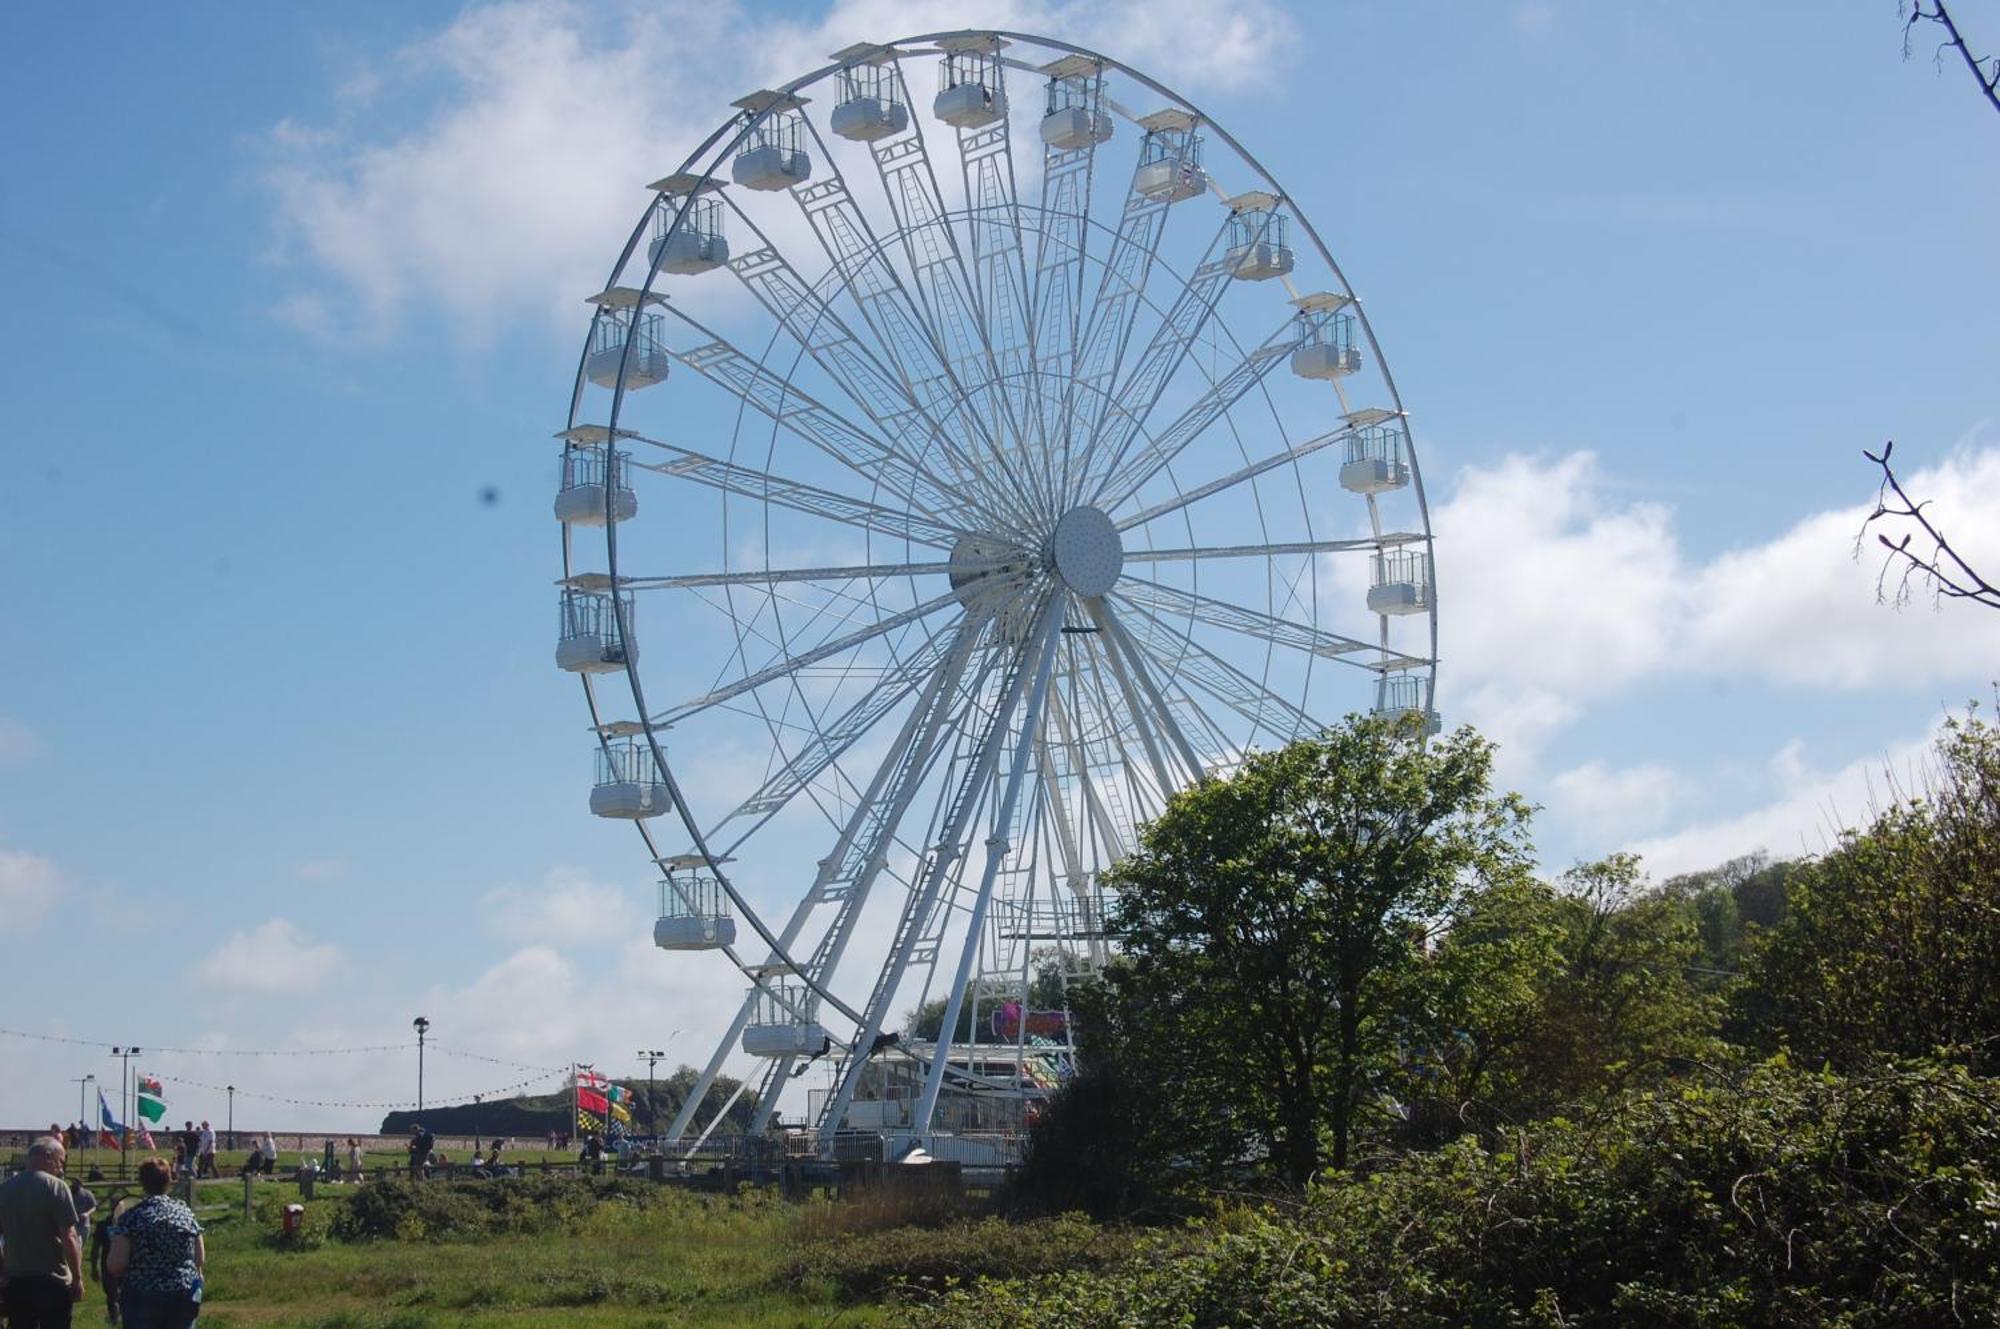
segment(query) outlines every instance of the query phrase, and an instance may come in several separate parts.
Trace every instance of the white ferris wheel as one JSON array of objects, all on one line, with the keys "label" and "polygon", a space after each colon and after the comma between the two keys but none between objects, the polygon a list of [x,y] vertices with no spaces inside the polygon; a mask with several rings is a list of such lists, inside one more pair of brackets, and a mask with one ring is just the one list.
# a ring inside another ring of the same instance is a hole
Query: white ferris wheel
[{"label": "white ferris wheel", "polygon": [[[1428,515],[1406,416],[1361,307],[1315,230],[1272,176],[1183,97],[1114,60],[1044,36],[959,31],[851,47],[782,88],[753,92],[651,195],[594,308],[562,441],[561,667],[580,676],[598,744],[593,813],[634,823],[661,878],[656,943],[672,952],[718,951],[746,980],[746,995],[667,1138],[693,1143],[715,1124],[694,1119],[710,1081],[740,1053],[762,1064],[746,1082],[762,1130],[788,1081],[814,1063],[828,1073],[807,1112],[824,1148],[843,1129],[936,1136],[1013,1128],[1073,1065],[1065,996],[1106,961],[1102,874],[1175,791],[1354,710],[1419,713],[1434,728],[1436,617]],[[928,1034],[903,1021],[927,1000],[935,1018]]]}]

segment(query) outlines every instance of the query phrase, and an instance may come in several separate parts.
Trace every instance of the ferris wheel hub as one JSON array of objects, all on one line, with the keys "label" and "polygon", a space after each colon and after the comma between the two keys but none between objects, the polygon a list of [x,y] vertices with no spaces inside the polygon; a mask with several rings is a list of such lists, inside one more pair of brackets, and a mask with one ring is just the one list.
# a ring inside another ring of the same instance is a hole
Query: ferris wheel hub
[{"label": "ferris wheel hub", "polygon": [[1057,575],[1070,590],[1086,598],[1100,597],[1115,585],[1121,573],[1124,559],[1121,536],[1110,517],[1094,506],[1082,506],[1070,510],[1058,520],[1050,541],[1049,558]]}]

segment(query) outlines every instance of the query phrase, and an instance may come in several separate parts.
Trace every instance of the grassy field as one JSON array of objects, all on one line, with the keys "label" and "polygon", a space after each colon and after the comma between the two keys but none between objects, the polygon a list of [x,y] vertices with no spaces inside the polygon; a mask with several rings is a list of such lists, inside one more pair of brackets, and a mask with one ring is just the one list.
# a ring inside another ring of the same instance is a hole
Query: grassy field
[{"label": "grassy field", "polygon": [[[793,1287],[784,1276],[790,1255],[812,1232],[808,1212],[758,1193],[714,1198],[661,1187],[599,1203],[588,1186],[570,1182],[540,1193],[526,1186],[467,1193],[485,1207],[467,1211],[491,1230],[463,1231],[449,1206],[418,1212],[365,1203],[368,1222],[394,1222],[395,1236],[358,1237],[355,1188],[323,1186],[309,1205],[302,1239],[286,1243],[278,1235],[281,1206],[299,1197],[289,1183],[258,1183],[252,1219],[243,1218],[240,1182],[205,1183],[197,1194],[209,1255],[203,1326],[297,1326],[301,1329],[426,1329],[430,1326],[797,1326],[880,1324],[886,1313],[878,1306],[841,1304],[830,1287]],[[104,1324],[102,1293],[93,1285],[77,1324]],[[439,1182],[416,1189],[441,1202],[455,1199]]]}]

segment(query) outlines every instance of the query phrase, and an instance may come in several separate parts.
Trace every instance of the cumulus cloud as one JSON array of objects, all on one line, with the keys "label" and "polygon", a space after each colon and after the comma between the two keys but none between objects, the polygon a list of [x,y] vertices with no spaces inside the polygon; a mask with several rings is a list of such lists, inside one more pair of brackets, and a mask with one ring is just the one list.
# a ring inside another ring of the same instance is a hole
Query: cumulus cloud
[{"label": "cumulus cloud", "polygon": [[54,863],[47,858],[23,851],[0,849],[0,919],[5,919],[8,927],[24,929],[36,923],[55,901],[62,889],[61,877]]},{"label": "cumulus cloud", "polygon": [[[1707,674],[1836,689],[1978,678],[2000,658],[2000,616],[1920,604],[1896,613],[1878,600],[1874,557],[1854,558],[1854,537],[1869,508],[1864,504],[1807,515],[1776,535],[1701,560],[1685,549],[1677,512],[1664,504],[1615,497],[1594,454],[1575,453],[1552,459],[1516,455],[1459,473],[1451,498],[1437,507],[1442,646],[1460,712],[1531,756],[1547,735],[1581,716],[1590,704],[1648,677]],[[2000,567],[2000,447],[1964,451],[1909,477],[1911,491],[1931,497],[1973,561]]]},{"label": "cumulus cloud", "polygon": [[1593,760],[1555,775],[1550,782],[1553,809],[1567,821],[1596,833],[1615,837],[1657,829],[1672,817],[1684,792],[1682,777],[1668,766],[1654,762],[1614,769],[1601,760]]},{"label": "cumulus cloud", "polygon": [[288,920],[275,918],[253,927],[234,931],[197,964],[193,974],[198,981],[213,986],[253,992],[297,992],[312,989],[346,963],[342,951],[332,943],[315,943],[299,926]]},{"label": "cumulus cloud", "polygon": [[633,929],[643,918],[643,909],[635,894],[595,880],[575,868],[557,868],[550,871],[538,888],[502,887],[485,895],[480,910],[489,928],[500,936],[521,941],[566,944],[582,943]]},{"label": "cumulus cloud", "polygon": [[279,123],[267,137],[267,185],[275,202],[282,255],[307,276],[307,286],[281,297],[277,307],[301,330],[323,336],[354,328],[386,334],[414,307],[445,315],[455,336],[475,346],[490,341],[500,320],[525,314],[573,319],[640,211],[643,184],[663,174],[724,119],[735,96],[816,68],[845,44],[972,25],[1044,32],[1100,47],[1173,84],[1196,90],[1247,84],[1279,62],[1291,27],[1272,0],[1217,6],[1193,0],[916,0],[839,0],[815,20],[780,20],[745,3],[551,3],[474,5],[442,30],[403,47],[346,87],[330,124]]},{"label": "cumulus cloud", "polygon": [[1699,822],[1633,843],[1655,878],[1708,868],[1736,856],[1762,850],[1781,858],[1821,853],[1835,842],[1841,829],[1863,823],[1886,802],[1922,785],[1922,773],[1936,736],[1935,729],[1926,736],[1828,770],[1812,772],[1801,763],[1798,743],[1787,744],[1770,762],[1781,786],[1779,794],[1763,805],[1732,816]]}]

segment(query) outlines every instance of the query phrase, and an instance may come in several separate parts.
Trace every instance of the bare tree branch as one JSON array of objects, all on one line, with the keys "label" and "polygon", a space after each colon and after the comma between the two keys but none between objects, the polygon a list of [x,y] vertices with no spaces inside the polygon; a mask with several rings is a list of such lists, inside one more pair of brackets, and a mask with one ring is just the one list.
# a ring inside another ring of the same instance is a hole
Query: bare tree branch
[{"label": "bare tree branch", "polygon": [[1909,58],[1912,31],[1919,22],[1929,22],[1941,25],[1947,38],[1938,48],[1937,57],[1940,61],[1945,50],[1955,48],[1981,88],[1989,103],[1996,112],[2000,112],[2000,57],[1978,57],[1973,54],[1943,0],[1912,0],[1905,25],[1904,42],[1904,57]]},{"label": "bare tree branch", "polygon": [[[1989,608],[2000,609],[2000,589],[1987,581],[1958,554],[1940,528],[1924,513],[1929,501],[1912,500],[1900,483],[1891,464],[1894,442],[1889,440],[1879,455],[1864,449],[1862,454],[1882,471],[1876,506],[1864,521],[1856,539],[1856,558],[1861,557],[1870,528],[1881,522],[1901,531],[1900,540],[1879,529],[1875,531],[1876,542],[1887,552],[1877,578],[1878,599],[1900,607],[1911,602],[1913,587],[1927,585],[1934,600],[1963,599]],[[1925,543],[1912,548],[1916,536],[1922,534]]]}]

